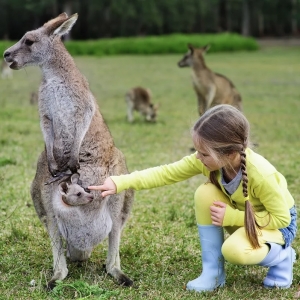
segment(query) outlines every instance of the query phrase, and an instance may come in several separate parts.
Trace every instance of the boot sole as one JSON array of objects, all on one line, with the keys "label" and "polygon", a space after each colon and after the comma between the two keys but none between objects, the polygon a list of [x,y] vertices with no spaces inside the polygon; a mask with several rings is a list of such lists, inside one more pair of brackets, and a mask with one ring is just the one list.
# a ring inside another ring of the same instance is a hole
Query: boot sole
[{"label": "boot sole", "polygon": [[186,290],[190,291],[203,292],[210,292],[216,290],[217,288],[224,287],[225,285],[225,281],[216,286],[211,288],[188,288],[186,285]]}]

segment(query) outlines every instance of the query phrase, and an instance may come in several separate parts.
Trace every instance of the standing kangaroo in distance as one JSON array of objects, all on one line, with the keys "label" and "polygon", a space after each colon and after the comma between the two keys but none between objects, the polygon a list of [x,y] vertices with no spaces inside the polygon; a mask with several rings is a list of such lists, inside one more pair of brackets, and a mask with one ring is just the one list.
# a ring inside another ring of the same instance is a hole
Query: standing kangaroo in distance
[{"label": "standing kangaroo in distance", "polygon": [[196,48],[190,44],[188,44],[188,51],[178,63],[178,67],[191,67],[193,71],[192,76],[193,82],[193,86],[197,96],[198,102],[198,109],[199,115],[202,115],[206,110],[212,106],[219,104],[229,104],[235,107],[240,110],[242,110],[242,99],[240,94],[237,90],[232,82],[228,78],[221,74],[215,73],[206,66],[204,58],[204,54],[208,51],[209,45],[200,48]]},{"label": "standing kangaroo in distance", "polygon": [[129,122],[133,122],[134,118],[133,114],[134,110],[138,111],[142,116],[144,116],[146,121],[152,122],[156,122],[157,113],[158,107],[158,105],[154,105],[151,101],[151,97],[152,97],[150,89],[146,89],[141,87],[135,87],[128,91],[125,95],[125,100],[127,104],[127,117]]},{"label": "standing kangaroo in distance", "polygon": [[74,174],[80,167],[80,179],[83,186],[87,186],[103,182],[108,176],[128,173],[124,156],[115,146],[110,132],[104,121],[87,81],[77,68],[73,59],[64,46],[61,37],[69,32],[78,18],[77,14],[68,17],[66,13],[62,13],[39,28],[28,32],[19,41],[4,52],[4,57],[12,69],[18,70],[30,65],[35,65],[40,67],[42,74],[42,80],[39,90],[39,97],[38,101],[41,127],[45,143],[45,149],[38,158],[36,174],[31,186],[31,195],[37,214],[47,230],[51,241],[53,257],[53,276],[47,284],[48,288],[54,288],[56,280],[63,280],[68,274],[64,248],[63,237],[67,240],[68,255],[72,261],[82,261],[88,259],[94,247],[108,236],[108,250],[106,264],[106,271],[120,284],[131,286],[134,282],[121,271],[119,251],[121,233],[125,223],[129,216],[134,198],[133,190],[128,190],[119,194],[103,198],[98,190],[92,193],[94,199],[90,203],[76,207],[76,213],[73,219],[65,220],[63,212],[60,212],[54,204],[61,197],[58,185],[59,180],[52,180],[54,175],[68,174],[65,170],[70,170]]}]

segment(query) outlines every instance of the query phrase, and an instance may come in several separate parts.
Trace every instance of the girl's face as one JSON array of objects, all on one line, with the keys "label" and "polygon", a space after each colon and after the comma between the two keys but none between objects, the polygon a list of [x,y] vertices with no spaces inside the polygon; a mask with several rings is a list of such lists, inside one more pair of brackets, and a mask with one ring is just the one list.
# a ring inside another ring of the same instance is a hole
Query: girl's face
[{"label": "girl's face", "polygon": [[204,164],[209,171],[215,171],[220,169],[225,166],[225,163],[220,160],[218,160],[209,153],[207,149],[198,144],[199,145],[195,146],[197,153],[196,157]]}]

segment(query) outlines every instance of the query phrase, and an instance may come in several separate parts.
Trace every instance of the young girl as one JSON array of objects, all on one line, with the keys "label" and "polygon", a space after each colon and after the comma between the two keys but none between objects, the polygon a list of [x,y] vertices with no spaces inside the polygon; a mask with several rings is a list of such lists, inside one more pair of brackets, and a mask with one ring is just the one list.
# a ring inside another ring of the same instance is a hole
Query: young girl
[{"label": "young girl", "polygon": [[[284,288],[289,288],[292,283],[293,275],[293,264],[295,260],[295,252],[291,245],[297,230],[296,222],[297,214],[293,198],[287,188],[287,183],[284,177],[264,158],[249,148],[249,123],[243,114],[235,108],[229,105],[219,105],[210,109],[203,114],[193,127],[192,136],[196,152],[174,163],[131,173],[126,175],[112,176],[106,179],[103,185],[87,187],[90,189],[101,190],[103,197],[131,188],[136,190],[147,189],[180,182],[198,174],[206,175],[209,180],[198,188],[195,193],[195,208],[196,218],[202,251],[202,274],[197,278],[188,282],[186,288],[200,292],[205,291],[211,291],[225,284],[224,258],[230,263],[242,265],[257,265],[269,267],[267,274],[263,281],[264,287],[269,288],[277,287]],[[231,235],[224,241],[223,227]]]}]

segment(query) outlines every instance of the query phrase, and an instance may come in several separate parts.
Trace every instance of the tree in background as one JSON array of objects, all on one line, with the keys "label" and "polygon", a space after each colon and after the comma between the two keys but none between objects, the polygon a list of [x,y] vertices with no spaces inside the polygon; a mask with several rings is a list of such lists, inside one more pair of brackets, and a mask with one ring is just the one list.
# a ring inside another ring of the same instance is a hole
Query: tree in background
[{"label": "tree in background", "polygon": [[77,12],[79,16],[77,24],[72,32],[72,38],[77,39],[95,39],[107,37],[154,35],[177,33],[214,33],[228,31],[256,37],[269,36],[298,36],[300,16],[299,12],[300,0],[173,0],[84,0],[0,0],[0,39],[18,39],[23,32],[36,28],[53,17],[64,11],[70,14]]}]

